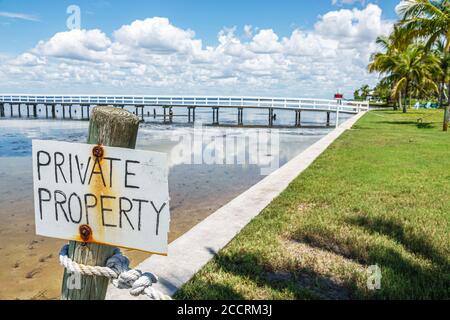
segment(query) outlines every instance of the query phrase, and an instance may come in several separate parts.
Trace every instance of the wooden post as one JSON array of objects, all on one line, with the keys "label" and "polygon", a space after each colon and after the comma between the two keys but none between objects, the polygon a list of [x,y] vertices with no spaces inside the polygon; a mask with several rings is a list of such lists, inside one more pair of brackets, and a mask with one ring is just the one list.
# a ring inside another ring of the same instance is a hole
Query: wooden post
[{"label": "wooden post", "polygon": [[327,119],[326,126],[330,126],[330,113],[328,110],[327,115]]},{"label": "wooden post", "polygon": [[336,123],[335,122],[336,129],[339,125],[339,108],[337,105],[336,113],[336,117],[335,121]]},{"label": "wooden post", "polygon": [[30,110],[29,109],[30,105],[26,104],[27,112],[27,118],[31,117],[30,116]]},{"label": "wooden post", "polygon": [[10,116],[12,119],[13,115],[13,105],[14,104],[10,103]]},{"label": "wooden post", "polygon": [[18,107],[18,113],[20,119],[21,117],[21,105],[19,102]]},{"label": "wooden post", "polygon": [[4,104],[5,103],[1,103],[0,106],[0,117],[5,117]]},{"label": "wooden post", "polygon": [[37,106],[35,103],[33,106],[33,117],[36,118],[37,118]]},{"label": "wooden post", "polygon": [[[90,122],[88,140],[88,144],[100,144],[102,145],[134,149],[136,142],[139,125],[139,118],[131,113],[118,108],[102,106],[104,107],[94,107]],[[68,282],[70,275],[65,269],[63,280],[61,298],[63,300],[104,300],[108,284],[108,278],[104,277],[85,276],[81,276],[81,289],[77,290],[68,288]],[[68,256],[75,262],[87,265],[105,266],[107,259],[113,255],[115,247],[91,243],[83,243],[70,240]]]},{"label": "wooden post", "polygon": [[57,105],[53,104],[51,106],[51,112],[53,120],[55,117],[56,119],[56,106]]}]

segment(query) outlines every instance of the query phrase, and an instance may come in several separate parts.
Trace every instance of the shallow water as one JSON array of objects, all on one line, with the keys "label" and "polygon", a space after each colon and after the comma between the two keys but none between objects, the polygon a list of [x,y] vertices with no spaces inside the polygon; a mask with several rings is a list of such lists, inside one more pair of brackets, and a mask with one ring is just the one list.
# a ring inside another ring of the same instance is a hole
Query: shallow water
[{"label": "shallow water", "polygon": [[[284,164],[326,134],[330,129],[240,129],[234,128],[189,126],[184,124],[164,125],[152,123],[143,123],[140,127],[136,149],[161,151],[169,154],[169,183],[171,218],[169,240],[172,241],[187,231],[210,214],[259,181],[269,172]],[[78,142],[85,142],[87,138],[88,122],[81,121],[2,119],[0,125],[0,251],[0,298],[7,299],[37,299],[58,298],[63,269],[57,264],[57,253],[65,241],[35,236],[32,190],[31,154],[31,139],[45,139]],[[125,250],[134,265],[147,257],[147,253],[130,250]],[[260,124],[262,115],[255,112],[254,118],[247,118],[255,124]],[[210,113],[199,113],[196,119],[207,122]],[[221,114],[223,121],[235,121],[231,112],[227,119],[227,114]],[[323,115],[318,118],[311,115],[309,122],[321,122]],[[236,147],[240,138],[244,138],[245,148]],[[234,153],[229,158],[231,151],[227,143],[231,141]]]}]

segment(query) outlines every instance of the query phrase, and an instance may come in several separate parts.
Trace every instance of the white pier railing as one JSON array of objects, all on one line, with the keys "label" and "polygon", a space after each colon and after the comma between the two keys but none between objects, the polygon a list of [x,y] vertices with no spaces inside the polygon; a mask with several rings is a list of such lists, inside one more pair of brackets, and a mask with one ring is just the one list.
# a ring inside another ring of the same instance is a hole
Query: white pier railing
[{"label": "white pier railing", "polygon": [[335,111],[353,113],[358,113],[369,109],[369,104],[365,101],[329,100],[323,99],[297,98],[259,97],[194,96],[136,95],[60,95],[48,94],[44,95],[28,94],[0,94],[0,103],[21,104],[60,104],[64,105],[68,104],[79,105],[122,105],[145,106],[170,106],[203,107],[263,108],[304,110],[331,111]]}]

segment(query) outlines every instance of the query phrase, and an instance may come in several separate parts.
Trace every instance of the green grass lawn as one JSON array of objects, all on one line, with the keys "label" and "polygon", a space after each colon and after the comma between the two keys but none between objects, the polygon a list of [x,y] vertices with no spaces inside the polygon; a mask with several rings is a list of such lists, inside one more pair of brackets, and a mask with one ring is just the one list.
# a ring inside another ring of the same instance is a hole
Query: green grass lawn
[{"label": "green grass lawn", "polygon": [[[408,113],[380,110],[367,113],[351,130],[347,131],[280,195],[189,282],[176,293],[176,299],[309,299],[450,299],[450,133],[441,133],[443,110],[412,110]],[[367,267],[377,264],[381,271],[381,290],[367,289]]]}]

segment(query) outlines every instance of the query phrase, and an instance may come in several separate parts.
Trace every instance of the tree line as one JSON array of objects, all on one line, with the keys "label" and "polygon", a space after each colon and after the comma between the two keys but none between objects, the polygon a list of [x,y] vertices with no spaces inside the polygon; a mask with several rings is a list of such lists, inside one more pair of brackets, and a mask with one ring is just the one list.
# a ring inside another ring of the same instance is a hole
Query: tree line
[{"label": "tree line", "polygon": [[[386,36],[380,36],[376,40],[380,50],[372,55],[368,68],[368,72],[380,74],[381,78],[371,95],[376,98],[384,100],[396,109],[401,108],[406,114],[407,108],[413,99],[431,99],[439,101],[439,107],[444,109],[443,131],[448,131],[450,98],[450,0],[407,0],[401,2],[397,9],[401,19],[396,22],[390,34]],[[369,91],[368,85],[355,91],[355,98],[367,98]]]}]

